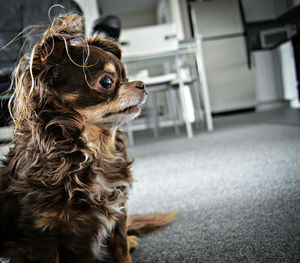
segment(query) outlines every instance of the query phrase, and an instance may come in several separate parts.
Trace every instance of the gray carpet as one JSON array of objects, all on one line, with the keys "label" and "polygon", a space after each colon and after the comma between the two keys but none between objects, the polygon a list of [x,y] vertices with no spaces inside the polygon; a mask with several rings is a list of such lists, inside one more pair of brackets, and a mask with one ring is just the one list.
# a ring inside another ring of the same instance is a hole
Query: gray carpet
[{"label": "gray carpet", "polygon": [[[135,181],[129,202],[129,212],[136,213],[166,212],[176,209],[182,210],[173,223],[140,240],[140,248],[132,253],[134,263],[149,262],[153,263],[234,262],[300,262],[300,152],[300,110],[278,110],[276,111],[225,117],[215,119],[215,132],[206,133],[203,128],[197,129],[194,139],[189,140],[183,135],[175,137],[173,129],[162,129],[160,139],[154,139],[149,132],[135,133],[136,145],[129,150],[135,156],[134,173]],[[2,153],[8,150],[3,148]]]},{"label": "gray carpet", "polygon": [[142,133],[136,134],[137,145],[130,149],[131,154],[135,156],[134,175],[136,181],[129,200],[129,212],[136,213],[166,212],[176,209],[182,210],[173,223],[140,240],[140,248],[132,253],[133,261],[137,263],[148,262],[181,262],[300,262],[300,110],[278,110],[272,112],[254,113],[215,119],[215,131],[211,133],[198,131],[194,139],[190,140],[183,136],[175,137],[173,130],[163,131],[159,141]]}]

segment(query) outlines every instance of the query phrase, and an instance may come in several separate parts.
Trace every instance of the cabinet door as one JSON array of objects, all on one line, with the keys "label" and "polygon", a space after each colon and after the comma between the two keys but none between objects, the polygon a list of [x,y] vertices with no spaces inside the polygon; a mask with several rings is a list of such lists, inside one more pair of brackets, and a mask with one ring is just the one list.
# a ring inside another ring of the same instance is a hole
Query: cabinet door
[{"label": "cabinet door", "polygon": [[208,86],[210,94],[212,110],[214,113],[255,107],[255,89],[253,72],[248,69],[244,38],[242,37],[237,37],[233,38],[229,38],[220,40],[207,41],[203,42],[203,47],[204,57],[208,81]]}]

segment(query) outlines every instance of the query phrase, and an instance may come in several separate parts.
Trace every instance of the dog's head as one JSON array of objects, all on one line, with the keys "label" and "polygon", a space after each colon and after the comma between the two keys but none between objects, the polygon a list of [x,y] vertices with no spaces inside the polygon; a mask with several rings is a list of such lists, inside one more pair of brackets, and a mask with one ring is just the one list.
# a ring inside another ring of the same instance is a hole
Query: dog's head
[{"label": "dog's head", "polygon": [[[33,115],[37,115],[48,108],[56,108],[57,112],[62,111],[74,110],[87,122],[107,128],[114,128],[138,116],[141,110],[141,105],[145,102],[146,92],[144,83],[140,81],[129,82],[126,76],[126,71],[121,60],[121,51],[115,42],[108,40],[103,40],[97,36],[86,39],[82,36],[83,21],[80,16],[73,14],[56,18],[51,27],[47,29],[41,42],[35,45],[30,58],[24,60],[25,70],[22,69],[22,61],[16,71],[16,85],[14,112],[15,121],[22,119],[31,120]],[[31,106],[26,109],[26,104]]]},{"label": "dog's head", "polygon": [[[70,102],[75,109],[81,114],[91,123],[103,125],[108,127],[117,126],[134,118],[139,115],[141,109],[141,105],[145,102],[146,96],[145,84],[141,81],[135,81],[129,82],[126,76],[126,70],[120,60],[120,50],[112,41],[102,40],[95,36],[88,40],[90,54],[87,61],[87,66],[83,71],[79,68],[73,65],[68,73],[63,76],[63,81],[71,83],[63,86],[68,87],[64,91],[65,100]],[[79,58],[83,56],[79,53],[84,49],[77,49],[73,50],[77,53],[74,57],[79,54]],[[79,73],[72,78],[73,71],[72,68]]]}]

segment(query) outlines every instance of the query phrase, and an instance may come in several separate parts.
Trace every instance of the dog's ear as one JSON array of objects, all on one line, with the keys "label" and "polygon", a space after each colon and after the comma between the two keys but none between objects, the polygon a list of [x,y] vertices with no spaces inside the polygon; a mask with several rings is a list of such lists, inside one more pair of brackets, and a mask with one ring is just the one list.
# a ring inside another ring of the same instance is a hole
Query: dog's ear
[{"label": "dog's ear", "polygon": [[40,56],[40,61],[42,65],[49,65],[57,63],[62,59],[67,51],[70,41],[77,38],[82,37],[83,33],[83,21],[82,17],[76,14],[73,14],[65,16],[59,16],[55,18],[52,24],[44,34],[41,42],[36,47],[36,55]]},{"label": "dog's ear", "polygon": [[120,61],[121,59],[121,50],[117,44],[112,40],[103,39],[97,35],[96,34],[91,37],[87,39],[87,43],[90,45],[96,46],[106,51],[111,53],[116,56]]},{"label": "dog's ear", "polygon": [[64,56],[66,52],[66,44],[62,41],[56,39],[52,39],[51,43],[50,41],[41,45],[37,45],[36,48],[36,54],[38,55],[39,63],[40,61],[42,67],[51,66],[52,66],[62,61],[62,59]]}]

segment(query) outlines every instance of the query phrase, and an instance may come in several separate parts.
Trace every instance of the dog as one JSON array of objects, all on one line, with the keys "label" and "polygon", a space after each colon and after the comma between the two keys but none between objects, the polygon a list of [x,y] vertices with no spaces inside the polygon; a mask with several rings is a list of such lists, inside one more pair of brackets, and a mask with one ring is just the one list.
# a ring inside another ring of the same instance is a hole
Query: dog
[{"label": "dog", "polygon": [[43,34],[41,41],[34,46],[30,55],[22,58],[15,70],[13,82],[14,91],[10,105],[14,128],[14,136],[8,153],[2,163],[0,174],[0,257],[7,258],[13,263],[102,262],[108,258],[112,259],[115,263],[127,263],[132,262],[130,251],[137,247],[137,237],[169,223],[176,215],[177,211],[166,214],[158,214],[127,216],[126,203],[133,181],[130,168],[134,160],[128,157],[126,138],[119,128],[123,124],[137,117],[147,96],[145,85],[142,81],[128,81],[125,68],[121,61],[121,50],[115,42],[95,36],[83,38],[83,18],[76,14],[57,16]]}]

